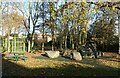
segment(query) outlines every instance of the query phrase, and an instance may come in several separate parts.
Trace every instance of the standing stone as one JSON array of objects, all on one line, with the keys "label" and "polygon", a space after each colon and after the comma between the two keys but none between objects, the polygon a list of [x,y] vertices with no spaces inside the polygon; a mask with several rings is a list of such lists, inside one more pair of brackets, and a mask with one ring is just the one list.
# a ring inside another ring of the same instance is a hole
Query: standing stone
[{"label": "standing stone", "polygon": [[55,58],[59,57],[59,53],[61,52],[57,51],[45,51],[46,55],[50,58]]},{"label": "standing stone", "polygon": [[75,51],[71,54],[73,54],[73,59],[78,61],[82,60],[82,57],[80,53],[79,52],[75,52]]}]

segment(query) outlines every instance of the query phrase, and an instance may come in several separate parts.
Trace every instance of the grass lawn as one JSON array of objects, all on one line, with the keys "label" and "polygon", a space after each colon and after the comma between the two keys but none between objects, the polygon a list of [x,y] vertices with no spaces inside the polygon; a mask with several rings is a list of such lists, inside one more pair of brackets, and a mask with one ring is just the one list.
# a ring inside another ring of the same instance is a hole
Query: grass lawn
[{"label": "grass lawn", "polygon": [[26,53],[26,57],[27,55],[28,57],[25,63],[23,60],[19,60],[16,64],[16,62],[12,60],[8,60],[3,58],[2,61],[2,65],[3,71],[2,69],[3,75],[4,76],[118,76],[119,72],[120,74],[119,68],[120,70],[120,59],[117,54],[113,53],[104,53],[106,54],[102,57],[97,58],[99,59],[86,59],[88,58],[81,60],[83,61],[77,61],[66,59],[66,60],[62,58],[52,59],[50,59],[46,57],[41,56],[39,53],[35,54],[31,53]]}]

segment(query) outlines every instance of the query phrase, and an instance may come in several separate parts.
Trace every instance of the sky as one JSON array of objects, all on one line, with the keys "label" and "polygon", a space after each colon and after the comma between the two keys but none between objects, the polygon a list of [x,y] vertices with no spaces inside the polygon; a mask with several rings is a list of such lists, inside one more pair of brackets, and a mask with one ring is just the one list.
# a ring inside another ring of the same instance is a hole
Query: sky
[{"label": "sky", "polygon": [[[19,7],[23,8],[22,9],[23,12],[24,10],[25,15],[29,15],[28,6],[29,6],[28,3],[29,0],[24,0],[24,5]],[[64,4],[64,2],[60,0],[58,2],[58,9],[60,5]],[[30,26],[31,26],[30,30],[32,33],[33,29],[32,30],[33,26],[32,21],[30,21],[30,22]],[[94,17],[93,20],[89,20],[88,26],[90,24],[92,24],[96,17]],[[93,8],[95,6],[93,5],[90,7]],[[12,12],[11,8],[9,11]],[[20,13],[22,12],[17,11]]]},{"label": "sky", "polygon": [[[30,0],[24,0],[24,5],[20,7],[23,9],[23,10],[25,14],[25,15],[29,15],[28,8],[28,1]],[[96,20],[97,16],[93,14],[92,16],[92,20],[89,20],[88,27],[90,25]],[[59,1],[58,2],[58,6],[62,5],[63,4],[65,3],[61,1],[61,0]],[[33,26],[32,21],[30,21],[31,26],[30,24],[31,28],[30,32],[31,31],[32,33],[33,28],[32,30]],[[93,4],[91,7],[91,10],[94,6]],[[19,13],[21,13],[20,11]],[[1,34],[1,33],[0,32],[0,34]]]}]

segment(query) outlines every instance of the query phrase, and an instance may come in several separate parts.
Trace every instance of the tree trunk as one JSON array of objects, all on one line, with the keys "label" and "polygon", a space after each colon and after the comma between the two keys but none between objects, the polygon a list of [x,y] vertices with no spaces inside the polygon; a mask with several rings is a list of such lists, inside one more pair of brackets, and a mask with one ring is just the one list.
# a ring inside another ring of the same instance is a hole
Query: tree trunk
[{"label": "tree trunk", "polygon": [[[69,37],[70,39],[69,39],[69,43],[70,43],[69,45],[70,45],[70,48],[72,48],[72,32],[70,31]],[[70,29],[71,30],[71,29]]]},{"label": "tree trunk", "polygon": [[44,38],[45,32],[44,31],[45,27],[44,29],[44,22],[45,24],[44,19],[44,2],[42,3],[43,9],[43,19],[42,17],[43,21],[43,27],[42,25],[43,29],[43,34],[42,39],[43,37],[42,48],[42,52],[44,52],[44,41],[45,43]]},{"label": "tree trunk", "polygon": [[119,40],[119,52],[118,52],[120,55],[120,9],[118,12],[118,24],[119,30],[118,28]]},{"label": "tree trunk", "polygon": [[43,34],[42,39],[43,37],[42,48],[42,52],[44,52],[44,44],[45,40],[44,35],[44,23],[43,26]]},{"label": "tree trunk", "polygon": [[74,44],[73,35],[71,41],[72,45],[72,49],[74,49]]},{"label": "tree trunk", "polygon": [[43,37],[42,48],[42,52],[44,52],[44,27],[43,29],[43,34],[42,39]]},{"label": "tree trunk", "polygon": [[64,49],[63,48],[62,43],[63,40],[62,37],[63,39],[62,34],[60,31],[58,41],[59,41],[58,44],[60,44],[60,50]]},{"label": "tree trunk", "polygon": [[[74,49],[74,27],[71,32],[72,32],[71,37],[71,39],[72,49]],[[74,24],[73,25],[74,21],[72,20],[72,27]]]},{"label": "tree trunk", "polygon": [[77,30],[77,42],[76,49],[78,50],[80,43],[79,45],[80,40],[79,42],[80,38],[80,27],[78,25]]},{"label": "tree trunk", "polygon": [[25,42],[23,42],[23,52],[25,52]]},{"label": "tree trunk", "polygon": [[34,45],[34,35],[33,33],[31,40],[31,48],[33,51]]},{"label": "tree trunk", "polygon": [[68,20],[67,23],[65,26],[65,49],[67,49],[67,40],[69,28],[68,25]]},{"label": "tree trunk", "polygon": [[51,28],[52,40],[52,51],[54,51],[54,44],[55,40],[54,35],[54,19],[53,19],[51,14],[52,10],[50,13],[50,24]]},{"label": "tree trunk", "polygon": [[8,38],[5,38],[5,50],[8,50]]},{"label": "tree trunk", "polygon": [[62,47],[62,42],[60,42],[60,50],[64,49]]},{"label": "tree trunk", "polygon": [[44,52],[44,41],[42,44],[42,52]]},{"label": "tree trunk", "polygon": [[54,51],[54,35],[52,35],[52,51]]},{"label": "tree trunk", "polygon": [[31,50],[30,48],[31,44],[30,46],[30,40],[28,40],[28,52],[32,51]]},{"label": "tree trunk", "polygon": [[2,42],[2,39],[0,35],[0,47],[2,47],[2,43],[1,45]]},{"label": "tree trunk", "polygon": [[80,31],[79,38],[79,43],[81,46],[81,33]]},{"label": "tree trunk", "polygon": [[72,36],[71,38],[71,31],[70,33],[70,37],[69,44],[70,42],[70,47],[71,49],[72,39],[71,41]]},{"label": "tree trunk", "polygon": [[5,48],[5,40],[2,36],[2,45],[4,51]]},{"label": "tree trunk", "polygon": [[67,49],[67,34],[65,37],[65,49]]},{"label": "tree trunk", "polygon": [[27,38],[27,51],[30,52],[31,50],[31,42],[30,37],[31,39],[30,33],[28,33]]},{"label": "tree trunk", "polygon": [[31,10],[30,12],[31,6],[30,8],[31,2],[29,2],[29,10],[28,23],[28,29],[27,42],[28,45],[27,46],[27,51],[30,52],[31,50],[31,44],[30,37],[31,39],[30,32],[30,18]]}]

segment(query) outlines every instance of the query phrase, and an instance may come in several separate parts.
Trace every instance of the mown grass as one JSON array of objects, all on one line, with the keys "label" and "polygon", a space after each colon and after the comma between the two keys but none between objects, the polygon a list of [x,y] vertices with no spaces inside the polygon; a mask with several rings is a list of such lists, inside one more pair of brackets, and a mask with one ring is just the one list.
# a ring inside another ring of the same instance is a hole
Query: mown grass
[{"label": "mown grass", "polygon": [[82,59],[84,60],[77,62],[79,61],[69,60],[63,60],[49,59],[45,58],[43,59],[37,58],[33,57],[35,58],[28,58],[26,62],[22,61],[24,60],[19,60],[16,64],[16,62],[12,60],[9,60],[3,59],[2,65],[3,63],[3,76],[119,76],[120,62],[116,61],[112,61],[105,58],[106,59]]}]

